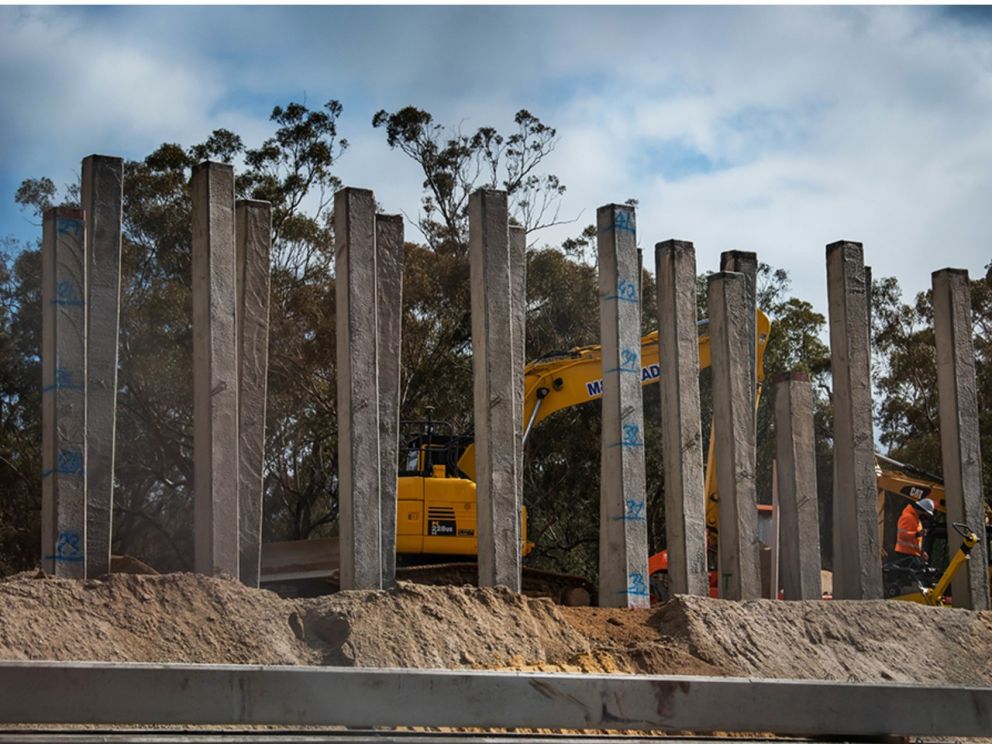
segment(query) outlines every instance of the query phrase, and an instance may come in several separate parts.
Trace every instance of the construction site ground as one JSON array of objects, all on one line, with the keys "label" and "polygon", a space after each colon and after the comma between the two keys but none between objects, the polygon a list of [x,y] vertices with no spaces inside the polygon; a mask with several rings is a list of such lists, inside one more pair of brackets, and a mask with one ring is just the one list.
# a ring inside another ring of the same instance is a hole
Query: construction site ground
[{"label": "construction site ground", "polygon": [[316,598],[284,599],[269,591],[248,588],[231,580],[187,574],[151,575],[114,574],[98,580],[62,580],[24,573],[0,582],[0,659],[213,663],[601,672],[728,676],[991,686],[992,682],[992,614],[887,601],[730,601],[680,596],[650,611],[557,606],[547,599],[530,599],[502,589],[427,586],[405,583],[390,591],[350,591]]}]

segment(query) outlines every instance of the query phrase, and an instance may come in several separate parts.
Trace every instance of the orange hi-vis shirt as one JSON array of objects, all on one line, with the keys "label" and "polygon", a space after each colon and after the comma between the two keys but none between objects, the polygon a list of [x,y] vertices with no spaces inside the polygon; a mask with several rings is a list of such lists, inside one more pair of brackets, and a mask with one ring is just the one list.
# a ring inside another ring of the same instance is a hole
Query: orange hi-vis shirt
[{"label": "orange hi-vis shirt", "polygon": [[898,523],[895,551],[902,554],[920,557],[922,553],[922,544],[923,530],[921,520],[913,504],[908,504],[901,514]]}]

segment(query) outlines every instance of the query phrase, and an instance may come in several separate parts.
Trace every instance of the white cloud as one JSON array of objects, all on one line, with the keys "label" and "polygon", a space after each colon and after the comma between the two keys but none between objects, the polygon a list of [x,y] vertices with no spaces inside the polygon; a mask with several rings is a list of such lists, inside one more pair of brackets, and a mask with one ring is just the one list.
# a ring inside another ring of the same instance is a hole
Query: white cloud
[{"label": "white cloud", "polygon": [[[935,21],[931,12],[914,9],[699,9],[679,14],[671,23],[651,29],[652,46],[638,46],[646,24],[631,29],[633,40],[618,51],[618,61],[593,58],[608,68],[610,82],[598,91],[546,115],[563,133],[562,157],[555,162],[569,189],[569,203],[578,198],[590,206],[634,196],[640,199],[639,232],[645,248],[668,236],[692,239],[698,246],[700,268],[715,269],[721,249],[757,249],[760,258],[792,272],[795,288],[825,309],[824,244],[840,238],[862,240],[876,275],[896,275],[910,292],[928,287],[930,271],[948,264],[965,266],[977,274],[992,254],[985,236],[992,232],[992,210],[977,208],[992,201],[992,140],[985,133],[992,110],[990,35]],[[688,175],[639,169],[654,144],[669,142],[693,148],[719,166],[715,170]],[[618,31],[608,22],[596,32],[607,38]]]},{"label": "white cloud", "polygon": [[559,130],[562,142],[548,163],[568,187],[561,216],[582,218],[538,237],[552,242],[574,234],[593,219],[596,206],[633,197],[640,199],[639,230],[644,248],[672,236],[696,241],[700,268],[715,268],[720,250],[754,248],[762,259],[791,271],[796,289],[825,309],[823,244],[839,238],[862,240],[877,276],[895,274],[908,291],[926,288],[930,271],[950,263],[978,272],[992,254],[986,242],[992,227],[992,141],[985,132],[992,115],[992,26],[962,26],[943,12],[919,8],[650,8],[145,8],[104,11],[0,9],[0,70],[6,83],[0,117],[5,167],[52,174],[54,163],[74,164],[94,149],[141,156],[164,139],[190,145],[221,125],[236,130],[252,145],[272,130],[265,120],[271,105],[306,96],[311,106],[335,97],[345,105],[339,132],[353,143],[337,171],[347,184],[372,187],[386,210],[417,213],[421,174],[369,124],[374,110],[414,104],[432,111],[443,123],[508,127],[517,108],[526,107]]},{"label": "white cloud", "polygon": [[129,148],[150,138],[180,131],[186,133],[208,119],[213,102],[222,88],[208,71],[196,71],[180,60],[151,56],[138,45],[102,33],[98,27],[81,23],[81,19],[49,10],[25,11],[5,9],[0,27],[0,65],[5,70],[7,100],[17,105],[5,105],[1,112],[6,137],[17,143],[21,162],[37,157],[52,147],[65,148],[95,139],[103,141],[112,135],[118,147]]}]

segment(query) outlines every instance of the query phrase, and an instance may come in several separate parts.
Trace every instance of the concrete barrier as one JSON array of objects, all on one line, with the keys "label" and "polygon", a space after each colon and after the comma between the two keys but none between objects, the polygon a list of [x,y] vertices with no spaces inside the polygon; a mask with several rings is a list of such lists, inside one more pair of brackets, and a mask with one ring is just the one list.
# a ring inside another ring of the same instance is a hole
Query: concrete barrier
[{"label": "concrete barrier", "polygon": [[882,684],[710,677],[359,669],[336,668],[41,662],[0,662],[0,723],[67,724],[235,724],[382,726],[448,726],[754,732],[758,731],[798,735],[843,735],[982,736],[992,730],[992,688],[934,687],[915,684]]}]

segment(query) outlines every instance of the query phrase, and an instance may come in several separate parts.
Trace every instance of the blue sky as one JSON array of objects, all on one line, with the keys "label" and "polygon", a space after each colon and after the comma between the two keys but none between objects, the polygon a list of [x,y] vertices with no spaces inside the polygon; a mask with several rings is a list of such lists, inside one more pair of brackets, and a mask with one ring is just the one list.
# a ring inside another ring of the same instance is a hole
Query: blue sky
[{"label": "blue sky", "polygon": [[74,180],[81,157],[94,151],[139,159],[164,140],[190,145],[219,127],[234,129],[252,146],[272,131],[267,119],[274,105],[304,99],[314,107],[333,97],[345,106],[339,132],[352,143],[337,169],[345,184],[372,188],[385,209],[415,215],[421,191],[417,169],[369,125],[375,111],[413,104],[469,131],[484,124],[508,128],[517,109],[526,108],[559,130],[561,141],[547,165],[568,187],[561,214],[577,222],[536,235],[538,243],[561,241],[594,220],[596,206],[637,197],[639,240],[644,248],[671,237],[695,241],[699,270],[716,269],[721,250],[755,250],[762,260],[791,272],[795,291],[825,313],[824,245],[838,239],[861,240],[876,276],[895,275],[911,293],[928,287],[932,270],[953,265],[979,274],[992,255],[992,23],[988,8],[815,7],[443,7],[215,7],[0,8],[0,235],[34,236],[37,230],[13,204],[13,192],[23,177],[49,175],[61,183]]}]

